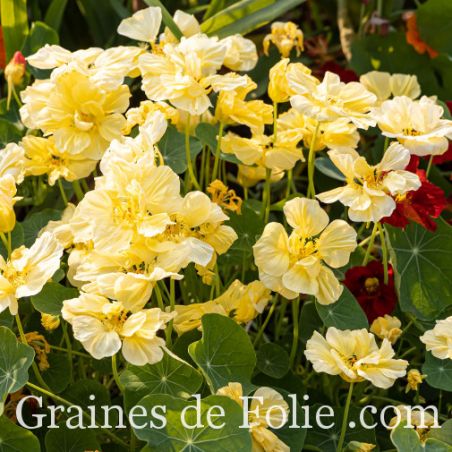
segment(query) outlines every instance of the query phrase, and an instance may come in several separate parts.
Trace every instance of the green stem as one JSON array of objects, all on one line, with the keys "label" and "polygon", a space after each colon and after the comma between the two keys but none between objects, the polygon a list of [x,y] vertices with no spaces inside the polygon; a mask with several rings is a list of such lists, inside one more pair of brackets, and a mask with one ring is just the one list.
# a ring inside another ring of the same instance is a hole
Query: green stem
[{"label": "green stem", "polygon": [[[24,345],[29,345],[27,339],[26,339],[23,327],[19,314],[15,314],[15,318],[21,341]],[[33,361],[32,364],[33,373],[34,373],[36,379],[40,385],[47,389],[49,389],[48,385],[46,384],[41,375],[38,367],[35,361]]]},{"label": "green stem", "polygon": [[315,144],[320,124],[318,120],[310,145],[308,159],[308,185],[307,196],[314,199],[315,197],[314,173],[315,167]]},{"label": "green stem", "polygon": [[116,354],[112,356],[112,366],[113,376],[116,384],[121,393],[124,393],[124,387],[121,382],[120,380],[117,363],[117,356]]},{"label": "green stem", "polygon": [[433,159],[434,157],[432,154],[429,159],[428,164],[426,171],[426,177],[428,177],[433,163]]},{"label": "green stem", "polygon": [[293,327],[293,338],[289,361],[290,363],[290,368],[292,368],[294,364],[296,357],[298,349],[299,337],[299,307],[300,301],[298,296],[296,299],[292,301],[292,305]]},{"label": "green stem", "polygon": [[224,124],[220,121],[219,127],[217,143],[215,154],[214,166],[213,168],[211,180],[212,181],[216,180],[218,175],[218,171],[220,159],[221,151],[221,143],[223,134]]},{"label": "green stem", "polygon": [[273,143],[274,145],[277,139],[277,122],[278,108],[278,104],[279,103],[275,102],[273,104]]},{"label": "green stem", "polygon": [[276,308],[277,296],[274,296],[273,300],[267,315],[258,332],[254,340],[253,344],[256,348],[256,346],[259,342],[265,330],[265,329],[269,322]]},{"label": "green stem", "polygon": [[73,382],[73,366],[72,349],[72,345],[68,334],[67,327],[66,323],[62,323],[63,336],[66,344],[67,350],[68,360],[70,367],[70,373],[69,377],[71,382]]},{"label": "green stem", "polygon": [[8,240],[6,236],[3,232],[0,232],[0,237],[3,244],[7,252],[8,258],[10,257],[12,251]]},{"label": "green stem", "polygon": [[[190,146],[190,116],[188,116],[185,129],[185,152],[186,158],[187,168],[189,175],[189,179],[192,185],[198,190],[200,190],[200,187],[194,173],[191,157]],[[190,184],[187,190],[190,188]]]},{"label": "green stem", "polygon": [[347,426],[349,412],[351,401],[354,386],[354,382],[350,383],[350,384],[345,406],[344,413],[341,430],[340,436],[336,452],[342,452],[342,450],[344,443]]},{"label": "green stem", "polygon": [[383,226],[378,222],[377,222],[379,230],[382,250],[382,255],[384,271],[384,284],[387,285],[388,283],[389,278],[388,273],[388,253],[386,241],[385,232]]},{"label": "green stem", "polygon": [[378,229],[378,223],[377,221],[374,225],[370,238],[369,244],[367,248],[366,252],[362,265],[365,266],[366,266],[369,260],[371,251],[373,246]]},{"label": "green stem", "polygon": [[290,195],[291,191],[291,187],[293,182],[293,169],[291,169],[287,171],[287,182],[285,198],[287,201],[287,199]]},{"label": "green stem", "polygon": [[84,194],[80,185],[80,184],[79,180],[74,180],[72,183],[74,190],[74,192],[79,202],[83,199],[84,195]]},{"label": "green stem", "polygon": [[61,178],[58,179],[58,184],[61,195],[62,198],[65,206],[69,205],[68,204],[68,200],[63,186]]},{"label": "green stem", "polygon": [[263,213],[264,225],[268,222],[270,212],[271,200],[271,169],[266,168],[266,175],[264,188]]},{"label": "green stem", "polygon": [[281,306],[278,313],[278,318],[275,330],[275,341],[276,343],[279,339],[283,321],[284,321],[285,315],[286,310],[288,302],[287,299],[283,298],[282,301]]},{"label": "green stem", "polygon": [[[29,382],[26,385],[30,388],[43,394],[68,407],[75,405],[73,403],[59,396],[44,388],[42,388]],[[95,423],[97,427],[101,429],[104,434],[110,438],[110,439],[123,447],[128,448],[128,444],[122,440],[114,434],[108,430],[104,428],[100,427],[99,423]],[[82,414],[84,418],[90,422],[92,422],[91,416],[89,414],[82,410]]]}]

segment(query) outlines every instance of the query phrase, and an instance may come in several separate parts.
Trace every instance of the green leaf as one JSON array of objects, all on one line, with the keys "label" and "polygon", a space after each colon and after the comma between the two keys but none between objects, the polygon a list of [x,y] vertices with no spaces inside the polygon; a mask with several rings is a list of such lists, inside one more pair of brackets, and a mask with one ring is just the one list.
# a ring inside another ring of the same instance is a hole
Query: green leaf
[{"label": "green leaf", "polygon": [[[160,427],[160,421],[155,418],[149,417],[140,419],[139,423],[146,424],[146,428],[134,429],[136,436],[147,443],[151,450],[168,451],[176,452],[189,450],[206,452],[233,451],[247,452],[251,451],[251,439],[248,430],[240,427],[243,421],[243,415],[241,407],[234,401],[224,396],[210,396],[199,401],[200,422],[203,427],[185,428],[181,421],[182,411],[187,407],[196,407],[196,401],[188,401],[167,395],[151,395],[142,399],[139,403],[149,415],[155,406],[161,406],[166,407],[166,426],[162,428],[148,428],[149,422],[153,420]],[[218,408],[212,409],[215,405],[223,407],[225,417],[211,418],[211,424],[218,426],[224,423],[223,427],[216,429],[208,427],[207,414],[210,408],[212,414],[221,412]],[[193,425],[197,423],[195,409],[186,409],[186,425]],[[161,413],[162,409],[156,412]]]},{"label": "green leaf", "polygon": [[[308,430],[307,436],[305,444],[316,446],[321,452],[336,452],[340,435],[341,428],[344,411],[343,407],[333,407],[334,415],[330,417],[327,410],[320,412],[326,416],[322,420],[324,425],[333,424],[331,428],[322,428],[315,422],[312,423],[313,428]],[[349,423],[353,422],[355,427],[347,429],[345,437],[345,444],[353,441],[357,441],[376,444],[375,430],[365,428],[360,420],[361,409],[351,405],[349,415]],[[364,420],[367,425],[373,425],[374,421],[372,416],[367,410],[364,414]],[[323,405],[316,404],[310,408],[310,413],[316,414],[320,414],[319,410]]]},{"label": "green leaf", "polygon": [[6,61],[8,62],[12,57],[15,52],[20,50],[28,33],[28,27],[27,4],[26,0],[1,0],[1,23],[6,55]]},{"label": "green leaf", "polygon": [[49,429],[45,437],[45,444],[46,452],[80,452],[101,450],[100,446],[96,438],[96,436],[93,430],[85,429],[68,429],[64,421],[57,424],[58,428],[56,429]]},{"label": "green leaf", "polygon": [[442,424],[440,429],[431,429],[429,433],[429,438],[433,438],[440,441],[452,446],[452,419],[448,420]]},{"label": "green leaf", "polygon": [[39,21],[34,22],[28,35],[24,43],[22,51],[25,56],[31,55],[36,52],[42,47],[46,44],[59,44],[59,38],[57,32],[52,28],[48,25]]},{"label": "green leaf", "polygon": [[[185,135],[177,131],[177,129],[171,126],[169,126],[166,133],[159,142],[158,147],[164,158],[165,163],[173,169],[178,174],[180,174],[187,170],[187,165],[185,147]],[[190,154],[193,162],[202,148],[201,142],[194,137],[190,137]]]},{"label": "green leaf", "polygon": [[421,39],[438,52],[442,52],[452,55],[452,31],[451,27],[452,19],[452,3],[448,0],[429,0],[420,5],[416,13],[416,19],[417,25]]},{"label": "green leaf", "polygon": [[415,430],[411,428],[406,428],[406,423],[402,422],[392,431],[390,436],[393,443],[396,447],[399,452],[403,452],[407,451],[414,452],[420,452],[424,450],[420,442],[419,437]]},{"label": "green leaf", "polygon": [[42,313],[50,314],[56,316],[61,315],[61,311],[64,301],[70,299],[78,297],[78,289],[66,287],[60,284],[52,282],[49,283],[45,284],[40,293],[31,297],[31,301],[35,309]]},{"label": "green leaf", "polygon": [[[59,394],[65,390],[69,384],[69,380],[68,376],[70,375],[71,368],[66,354],[52,352],[48,356],[49,368],[41,372],[42,377],[53,393]],[[39,385],[33,374],[30,377],[35,384]]]},{"label": "green leaf", "polygon": [[52,2],[49,6],[46,12],[44,21],[51,27],[55,30],[59,30],[64,13],[68,0],[52,0]]},{"label": "green leaf", "polygon": [[452,392],[452,360],[446,359],[442,360],[435,357],[429,352],[426,352],[426,359],[423,365],[422,370],[423,374],[427,375],[426,380],[429,385],[435,388],[444,390]]},{"label": "green leaf", "polygon": [[22,137],[22,133],[21,129],[13,123],[6,119],[0,117],[0,146],[1,148],[5,147],[7,143],[14,142],[18,142]]},{"label": "green leaf", "polygon": [[203,334],[201,340],[190,345],[189,352],[192,358],[201,369],[213,393],[230,382],[238,382],[248,386],[256,363],[256,356],[247,332],[230,318],[217,314],[207,314],[202,317],[202,328]]},{"label": "green leaf", "polygon": [[181,39],[183,35],[177,24],[174,21],[172,17],[162,3],[158,0],[144,0],[149,6],[160,7],[162,14],[162,19],[164,23],[170,30],[175,37],[179,40]]},{"label": "green leaf", "polygon": [[165,353],[163,359],[159,362],[152,365],[138,366],[128,365],[126,370],[121,374],[120,379],[126,390],[125,394],[126,406],[129,408],[137,404],[140,399],[149,394],[165,394],[185,398],[189,397],[196,392],[201,386],[203,379],[200,373],[183,360]]},{"label": "green leaf", "polygon": [[317,311],[325,326],[330,327],[335,327],[342,330],[351,329],[368,328],[369,326],[367,318],[361,307],[351,292],[345,286],[339,300],[332,304],[328,305],[321,305],[320,303],[316,302]]},{"label": "green leaf", "polygon": [[245,34],[270,22],[282,15],[288,11],[304,2],[304,0],[287,0],[283,1],[271,0],[241,0],[226,8],[208,19],[201,24],[201,30],[205,33],[211,35],[217,35],[221,38],[238,33]]},{"label": "green leaf", "polygon": [[28,382],[28,370],[32,364],[35,353],[32,347],[18,342],[13,332],[9,329],[2,326],[0,330],[0,415],[3,411],[3,404],[8,394],[19,390]]},{"label": "green leaf", "polygon": [[257,368],[263,373],[274,378],[281,378],[286,375],[289,369],[289,356],[286,350],[277,344],[271,343],[266,343],[261,346],[257,352]]},{"label": "green leaf", "polygon": [[439,313],[452,304],[452,268],[450,264],[452,259],[452,228],[443,221],[439,219],[436,232],[430,232],[416,224],[411,224],[404,230],[385,225],[390,243],[390,251],[395,272],[396,286],[398,290],[401,309],[414,315],[421,320],[434,320],[438,317]]},{"label": "green leaf", "polygon": [[328,157],[317,157],[315,160],[315,168],[325,175],[333,179],[341,181],[345,181],[345,177],[337,168]]},{"label": "green leaf", "polygon": [[[20,223],[16,223],[15,227],[11,233],[11,246],[12,250],[13,250],[23,245],[24,241],[24,233],[22,225]],[[0,255],[2,255],[6,260],[7,256],[7,251],[3,243],[4,242],[0,242]]]},{"label": "green leaf", "polygon": [[41,449],[38,438],[31,432],[24,429],[16,425],[5,416],[0,416],[0,452],[16,452],[20,451],[33,452],[40,452]]},{"label": "green leaf", "polygon": [[24,243],[26,247],[32,246],[36,239],[41,229],[47,225],[49,221],[56,221],[61,219],[62,212],[58,210],[54,209],[45,209],[41,211],[33,213],[24,220],[22,224],[24,232]]},{"label": "green leaf", "polygon": [[245,262],[250,262],[253,258],[253,254],[252,247],[260,235],[261,235],[264,228],[262,217],[255,212],[246,201],[242,206],[242,210],[240,215],[233,213],[229,214],[230,219],[228,225],[232,227],[238,235],[238,239],[234,242],[227,252],[219,257],[219,262],[223,262],[229,264],[234,264],[241,265]]}]

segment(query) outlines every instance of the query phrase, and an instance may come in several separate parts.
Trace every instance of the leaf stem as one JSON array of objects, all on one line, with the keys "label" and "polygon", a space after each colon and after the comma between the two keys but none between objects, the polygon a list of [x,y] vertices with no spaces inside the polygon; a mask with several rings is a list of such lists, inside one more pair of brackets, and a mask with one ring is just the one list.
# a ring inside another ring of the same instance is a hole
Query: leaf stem
[{"label": "leaf stem", "polygon": [[366,252],[362,265],[366,266],[369,260],[371,252],[375,239],[376,235],[378,231],[379,224],[377,221],[374,225],[370,238],[369,244],[367,248]]},{"label": "leaf stem", "polygon": [[61,178],[58,178],[57,182],[58,184],[61,195],[62,198],[65,206],[69,205],[68,204],[68,200],[63,186]]},{"label": "leaf stem", "polygon": [[292,301],[292,306],[293,328],[293,338],[289,361],[290,365],[290,368],[292,368],[294,364],[296,357],[298,349],[299,337],[299,310],[300,300],[298,296],[297,298]]},{"label": "leaf stem", "polygon": [[[200,187],[194,173],[191,157],[190,140],[190,116],[188,116],[185,128],[185,151],[187,168],[189,175],[189,179],[192,185],[198,190],[200,190]],[[187,187],[190,188],[190,185]]]},{"label": "leaf stem", "polygon": [[387,285],[388,283],[389,278],[388,271],[388,251],[386,241],[385,231],[382,225],[378,222],[378,225],[382,250],[382,255],[384,271],[384,284]]},{"label": "leaf stem", "polygon": [[349,412],[351,401],[354,385],[353,381],[350,384],[345,406],[344,413],[341,430],[340,436],[336,452],[342,452],[343,444],[344,444],[345,436],[347,428],[347,424]]},{"label": "leaf stem", "polygon": [[114,354],[112,357],[112,366],[113,376],[116,384],[121,393],[125,392],[124,391],[124,387],[120,380],[118,369],[117,360],[117,354]]},{"label": "leaf stem", "polygon": [[81,188],[79,180],[74,180],[72,183],[74,190],[74,192],[79,202],[83,199],[84,195],[82,188]]},{"label": "leaf stem", "polygon": [[433,158],[434,158],[433,154],[432,154],[429,159],[428,164],[426,171],[426,177],[428,178],[433,162]]},{"label": "leaf stem", "polygon": [[254,340],[253,344],[256,348],[256,346],[259,342],[274,312],[276,307],[277,297],[278,296],[274,296],[273,300],[267,315],[264,321],[259,329],[257,334]]},{"label": "leaf stem", "polygon": [[317,121],[317,123],[310,145],[308,159],[308,182],[307,197],[314,199],[315,197],[314,173],[315,167],[315,143],[320,125],[320,121]]},{"label": "leaf stem", "polygon": [[223,122],[220,122],[219,127],[217,143],[215,154],[215,156],[214,165],[212,173],[211,181],[213,181],[217,179],[219,163],[220,159],[221,151],[221,143],[223,134],[224,126]]}]

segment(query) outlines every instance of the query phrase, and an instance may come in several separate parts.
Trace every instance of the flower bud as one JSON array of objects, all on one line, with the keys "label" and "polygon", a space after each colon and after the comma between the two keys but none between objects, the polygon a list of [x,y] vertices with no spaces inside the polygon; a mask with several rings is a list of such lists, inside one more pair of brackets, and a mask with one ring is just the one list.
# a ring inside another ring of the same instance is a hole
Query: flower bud
[{"label": "flower bud", "polygon": [[58,316],[54,316],[49,314],[42,313],[44,314],[41,314],[41,323],[44,328],[48,331],[52,331],[58,328],[60,324],[60,319]]},{"label": "flower bud", "polygon": [[13,57],[7,65],[4,72],[6,80],[16,86],[22,82],[23,77],[25,73],[26,65],[26,61],[24,55],[20,51],[16,51]]},{"label": "flower bud", "polygon": [[426,375],[422,375],[417,369],[410,369],[407,375],[407,380],[406,393],[410,390],[417,391],[418,387],[422,382]]}]

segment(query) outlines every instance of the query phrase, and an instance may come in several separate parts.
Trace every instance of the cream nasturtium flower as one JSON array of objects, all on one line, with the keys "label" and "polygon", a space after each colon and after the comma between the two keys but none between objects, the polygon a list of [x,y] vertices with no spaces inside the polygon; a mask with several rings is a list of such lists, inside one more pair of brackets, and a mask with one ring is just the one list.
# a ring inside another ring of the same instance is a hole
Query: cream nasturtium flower
[{"label": "cream nasturtium flower", "polygon": [[263,43],[263,49],[265,54],[268,55],[269,49],[271,43],[275,45],[283,58],[289,57],[291,51],[294,47],[298,56],[304,49],[304,36],[302,32],[295,23],[288,21],[290,22],[274,22],[271,26],[271,33],[265,36]]},{"label": "cream nasturtium flower", "polygon": [[421,93],[421,89],[416,76],[414,75],[402,74],[398,73],[392,74],[386,72],[372,71],[361,76],[359,80],[361,84],[365,86],[365,88],[376,95],[379,103],[383,102],[391,97],[406,96],[412,99],[419,97]]},{"label": "cream nasturtium flower", "polygon": [[259,133],[253,134],[251,138],[242,137],[229,131],[221,140],[221,150],[228,154],[233,154],[242,162],[246,165],[253,165],[262,166],[268,169],[275,170],[287,170],[292,169],[299,160],[304,161],[303,154],[301,148],[297,147],[300,137],[288,132],[282,132],[277,134],[276,141],[274,135],[269,136]]},{"label": "cream nasturtium flower", "polygon": [[42,130],[45,136],[52,135],[57,149],[61,152],[67,153],[89,159],[100,159],[102,155],[112,140],[121,137],[121,132],[127,122],[122,114],[128,108],[130,93],[127,85],[121,85],[111,90],[100,87],[91,80],[89,76],[74,68],[62,72],[48,80],[36,80],[33,85],[26,88],[21,94],[24,105],[20,108],[21,119],[28,128]]},{"label": "cream nasturtium flower", "polygon": [[37,176],[47,174],[49,186],[53,186],[58,179],[62,178],[71,182],[89,176],[96,166],[97,160],[85,158],[83,154],[79,155],[61,152],[56,148],[53,137],[45,138],[28,135],[23,138],[21,144],[25,151],[26,158],[25,165],[26,174]]},{"label": "cream nasturtium flower", "polygon": [[63,252],[63,248],[51,233],[45,233],[29,248],[22,246],[14,250],[6,262],[0,255],[0,313],[9,308],[11,315],[16,315],[18,312],[18,299],[35,295],[39,293],[45,284],[59,268],[61,259]]},{"label": "cream nasturtium flower", "polygon": [[246,285],[237,280],[235,280],[222,295],[215,299],[202,303],[194,303],[187,305],[177,305],[175,308],[176,316],[173,323],[174,328],[179,335],[196,328],[200,328],[203,315],[210,313],[215,313],[232,317],[237,323],[246,323],[254,319],[258,314],[262,313],[271,297],[270,292],[260,281],[254,281]]},{"label": "cream nasturtium flower", "polygon": [[173,106],[194,115],[202,115],[212,105],[208,96],[212,90],[216,92],[232,90],[247,85],[247,79],[231,73],[224,75],[215,74],[223,64],[226,57],[227,45],[217,39],[200,34],[187,38],[183,38],[179,44],[164,44],[161,54],[147,53],[140,56],[139,65],[143,79],[143,88],[148,98],[154,101],[169,100]]},{"label": "cream nasturtium flower", "polygon": [[311,338],[307,341],[305,354],[307,359],[312,363],[315,372],[324,372],[331,375],[338,375],[348,382],[358,382],[367,380],[377,387],[386,389],[392,386],[396,379],[405,376],[408,364],[407,360],[394,359],[395,353],[389,341],[384,339],[380,348],[376,345],[375,336],[365,329],[355,330],[339,330],[331,326],[327,331],[325,338],[316,331]]},{"label": "cream nasturtium flower", "polygon": [[413,100],[405,96],[400,96],[389,100],[384,101],[379,107],[373,110],[372,114],[384,136],[396,139],[414,155],[422,156],[431,155],[442,155],[448,150],[448,140],[452,135],[452,121],[447,119],[442,119],[445,110],[433,100],[425,96],[418,100]]},{"label": "cream nasturtium flower", "polygon": [[82,292],[79,297],[64,302],[62,312],[63,318],[72,325],[75,338],[80,341],[85,349],[96,359],[100,359],[113,356],[121,350],[125,360],[134,365],[156,364],[163,358],[165,341],[156,334],[166,327],[167,323],[172,319],[173,315],[163,312],[158,308],[144,309],[132,314],[118,301],[113,302],[102,296],[95,294]]},{"label": "cream nasturtium flower", "polygon": [[[280,393],[269,387],[260,387],[253,394],[249,409],[248,423],[252,439],[252,448],[253,452],[290,452],[290,448],[273,432],[268,428],[280,428],[287,422],[289,415],[289,406]],[[240,383],[232,382],[218,390],[216,394],[228,397],[236,402],[242,407],[243,405],[243,389]]]},{"label": "cream nasturtium flower", "polygon": [[452,316],[451,316],[444,319],[437,321],[433,329],[426,331],[419,339],[426,345],[426,349],[432,353],[432,355],[439,359],[452,359]]},{"label": "cream nasturtium flower", "polygon": [[289,236],[282,224],[273,222],[266,225],[262,235],[253,247],[254,259],[259,271],[259,278],[268,288],[279,293],[288,299],[292,299],[301,293],[315,296],[320,303],[325,305],[333,303],[340,297],[343,287],[329,267],[339,268],[347,264],[351,254],[357,246],[355,230],[343,220],[335,220],[330,223],[328,216],[316,200],[311,200],[304,198],[295,198],[285,203],[284,212],[287,222],[294,229]]},{"label": "cream nasturtium flower", "polygon": [[[246,188],[251,187],[255,185],[260,181],[266,179],[266,169],[264,166],[260,165],[251,166],[247,165],[239,164],[238,167],[237,181],[241,186]],[[270,180],[272,183],[281,180],[284,176],[284,170],[276,169],[271,169]]]},{"label": "cream nasturtium flower", "polygon": [[346,118],[359,128],[364,129],[375,125],[375,121],[370,114],[371,109],[375,105],[377,98],[374,94],[369,91],[359,82],[343,83],[338,75],[327,71],[322,82],[312,89],[307,85],[303,91],[303,86],[299,83],[295,85],[289,79],[289,86],[293,86],[299,92],[290,98],[291,106],[300,112],[321,122],[326,121],[332,121],[342,117]]},{"label": "cream nasturtium flower", "polygon": [[391,344],[395,344],[402,333],[401,326],[401,321],[397,317],[386,315],[383,317],[379,317],[374,320],[371,325],[370,330],[374,334],[381,339],[387,339]]},{"label": "cream nasturtium flower", "polygon": [[316,195],[323,203],[332,203],[338,201],[348,207],[348,215],[351,220],[357,222],[377,222],[384,217],[391,215],[396,206],[395,197],[419,188],[421,184],[418,175],[404,170],[410,162],[410,154],[408,150],[398,143],[392,143],[386,151],[381,161],[376,165],[369,165],[364,157],[352,149],[347,152],[331,151],[328,154],[333,163],[345,176],[347,185]]}]

